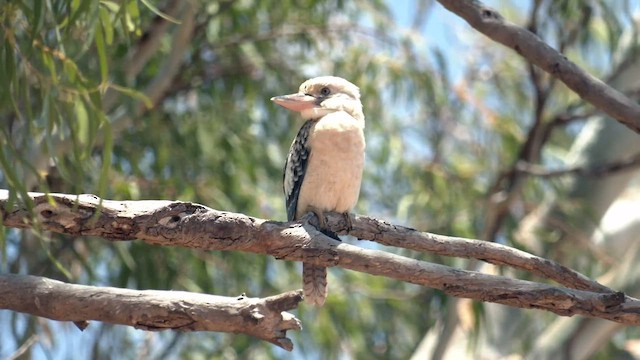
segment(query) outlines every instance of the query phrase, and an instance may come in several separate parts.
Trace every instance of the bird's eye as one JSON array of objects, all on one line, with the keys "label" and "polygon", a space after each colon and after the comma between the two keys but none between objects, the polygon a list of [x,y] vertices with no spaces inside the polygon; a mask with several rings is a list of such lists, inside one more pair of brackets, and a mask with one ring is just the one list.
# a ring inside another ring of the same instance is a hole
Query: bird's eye
[{"label": "bird's eye", "polygon": [[330,94],[331,93],[331,89],[330,91],[329,87],[323,87],[320,92],[321,95],[326,96]]}]

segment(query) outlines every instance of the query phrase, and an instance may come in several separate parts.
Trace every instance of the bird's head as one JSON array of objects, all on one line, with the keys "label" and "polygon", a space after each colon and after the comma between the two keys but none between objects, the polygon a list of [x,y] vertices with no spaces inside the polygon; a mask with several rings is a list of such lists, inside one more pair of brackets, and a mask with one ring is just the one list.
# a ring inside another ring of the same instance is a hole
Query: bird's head
[{"label": "bird's head", "polygon": [[301,84],[298,93],[274,97],[270,100],[283,107],[292,111],[300,112],[304,119],[316,119],[333,112],[342,111],[347,113],[357,120],[363,122],[364,118],[360,96],[359,88],[350,82],[342,78],[333,76],[323,76],[310,79]]}]

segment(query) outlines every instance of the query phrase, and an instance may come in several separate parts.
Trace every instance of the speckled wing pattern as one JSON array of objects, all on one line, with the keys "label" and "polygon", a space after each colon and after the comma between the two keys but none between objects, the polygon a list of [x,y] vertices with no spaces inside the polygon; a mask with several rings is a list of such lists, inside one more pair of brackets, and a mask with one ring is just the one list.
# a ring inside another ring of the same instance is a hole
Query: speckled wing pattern
[{"label": "speckled wing pattern", "polygon": [[283,183],[286,205],[288,221],[295,220],[297,209],[299,194],[301,189],[309,159],[310,151],[308,144],[309,135],[314,122],[313,120],[308,120],[300,129],[290,148],[285,167]]},{"label": "speckled wing pattern", "polygon": [[[309,136],[311,129],[315,122],[314,120],[308,120],[300,129],[290,148],[285,167],[283,184],[286,203],[288,221],[295,220],[300,192],[305,175],[311,150],[308,145]],[[321,306],[324,303],[327,296],[327,268],[312,265],[307,263],[303,263],[303,288],[305,296],[305,300],[317,306]]]}]

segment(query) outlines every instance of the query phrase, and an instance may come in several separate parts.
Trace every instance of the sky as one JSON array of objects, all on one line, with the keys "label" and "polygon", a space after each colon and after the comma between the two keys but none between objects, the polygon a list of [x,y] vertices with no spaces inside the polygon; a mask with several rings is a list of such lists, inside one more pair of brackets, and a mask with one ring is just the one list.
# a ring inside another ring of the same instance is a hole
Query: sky
[{"label": "sky", "polygon": [[[418,30],[427,43],[420,45],[426,48],[438,48],[443,52],[447,59],[451,73],[451,79],[457,82],[462,75],[462,69],[464,69],[464,56],[459,56],[459,54],[464,54],[467,48],[477,35],[465,21],[446,9],[438,3],[432,0],[433,4],[426,18]],[[416,1],[395,1],[389,0],[388,3],[400,27],[410,28],[415,15]],[[500,3],[513,3],[512,1],[496,0],[482,1],[486,5],[496,8],[500,8]],[[525,13],[530,10],[531,1],[519,1],[522,5],[520,11]]]}]

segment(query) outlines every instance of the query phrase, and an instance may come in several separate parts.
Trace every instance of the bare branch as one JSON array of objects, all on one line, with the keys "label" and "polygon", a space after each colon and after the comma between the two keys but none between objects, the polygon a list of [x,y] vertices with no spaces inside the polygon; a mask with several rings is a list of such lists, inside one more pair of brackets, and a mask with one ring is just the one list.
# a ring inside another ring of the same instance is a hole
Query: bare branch
[{"label": "bare branch", "polygon": [[445,7],[467,21],[473,27],[493,40],[511,48],[531,62],[560,80],[581,97],[637,133],[640,133],[640,105],[631,100],[621,93],[587,73],[568,59],[562,54],[545,43],[536,35],[525,29],[507,21],[495,10],[486,6],[477,0],[460,1],[456,0],[437,0]]},{"label": "bare branch", "polygon": [[70,284],[48,278],[23,275],[0,274],[0,309],[6,309],[61,321],[85,322],[90,319],[115,324],[120,324],[151,331],[171,330],[188,331],[209,331],[247,334],[272,343],[289,351],[293,350],[293,344],[286,334],[287,330],[301,330],[300,320],[285,310],[294,309],[303,298],[301,289],[265,298],[227,297],[178,291],[134,290],[105,287],[99,287]]},{"label": "bare branch", "polygon": [[[118,201],[102,200],[93,195],[74,195],[29,193],[33,204],[33,217],[26,207],[8,204],[9,193],[3,189],[0,193],[4,226],[25,228],[35,225],[47,230],[75,236],[80,235],[100,236],[112,240],[140,239],[151,244],[196,248],[206,250],[232,250],[272,255],[278,259],[308,262],[328,267],[335,266],[438,289],[450,295],[503,304],[523,308],[537,308],[568,316],[578,314],[636,325],[640,324],[640,302],[621,293],[613,291],[553,262],[507,247],[480,241],[426,234],[365,217],[356,217],[354,227],[349,233],[383,243],[398,245],[404,243],[417,250],[426,250],[438,244],[440,253],[460,254],[464,257],[483,259],[499,264],[512,264],[562,281],[575,287],[589,289],[594,291],[577,290],[452,268],[447,266],[419,261],[377,250],[363,249],[331,239],[316,230],[309,222],[313,218],[311,214],[296,222],[285,223],[255,218],[240,214],[218,211],[193,203],[165,201]],[[329,214],[331,226],[339,225],[345,230],[346,219],[340,214]]]},{"label": "bare branch", "polygon": [[144,93],[150,98],[155,105],[159,99],[161,99],[163,94],[170,86],[180,69],[180,65],[184,62],[184,54],[190,43],[195,27],[195,18],[197,11],[194,4],[188,2],[184,2],[185,9],[181,19],[182,23],[173,35],[172,42],[173,45],[172,50],[165,59],[161,66],[160,70],[157,75],[145,89]]},{"label": "bare branch", "polygon": [[[399,247],[421,252],[427,252],[443,256],[477,259],[497,265],[505,265],[530,272],[535,275],[555,281],[564,286],[574,289],[605,293],[614,291],[577,272],[553,261],[507,246],[491,242],[420,232],[411,228],[395,225],[365,216],[355,216],[348,234],[361,239],[369,239],[385,245]],[[327,223],[335,232],[340,232],[347,227],[341,215],[329,214]]]},{"label": "bare branch", "polygon": [[16,351],[7,358],[7,360],[11,360],[22,359],[22,357],[27,351],[32,346],[39,340],[39,336],[34,334],[27,339]]},{"label": "bare branch", "polygon": [[593,167],[579,166],[565,169],[551,170],[545,168],[541,166],[525,162],[519,162],[516,166],[516,171],[531,175],[545,178],[572,175],[599,177],[609,176],[621,172],[631,170],[640,166],[640,153],[625,159]]},{"label": "bare branch", "polygon": [[[130,83],[142,70],[149,60],[158,50],[161,44],[161,41],[169,29],[172,23],[159,15],[156,15],[143,35],[131,50],[125,71],[125,79]],[[183,1],[173,0],[166,4],[163,13],[174,17],[179,16],[180,6]],[[184,51],[182,49],[177,51]]]},{"label": "bare branch", "polygon": [[[172,46],[171,51],[164,59],[157,74],[144,89],[141,93],[155,106],[163,99],[164,95],[174,82],[184,60],[184,55],[191,42],[195,27],[196,7],[191,1],[176,1],[170,4],[167,12],[171,15],[180,10],[180,16],[181,24],[175,29],[171,39]],[[160,45],[159,41],[167,27],[173,25],[167,21],[161,20],[156,30],[148,42],[141,42],[134,56],[140,55],[132,61],[132,67],[127,69],[125,77],[133,77],[140,71],[139,67],[145,64],[155,47]],[[140,101],[135,106],[133,112],[113,117],[113,124],[111,129],[113,138],[117,138],[121,133],[131,127],[132,119],[138,118],[149,110],[144,102]],[[107,111],[113,110],[121,94],[111,88],[103,101],[103,108]],[[66,140],[56,146],[57,153],[61,154],[69,151],[73,141]],[[94,146],[101,146],[105,138],[100,134],[94,142]]]}]

